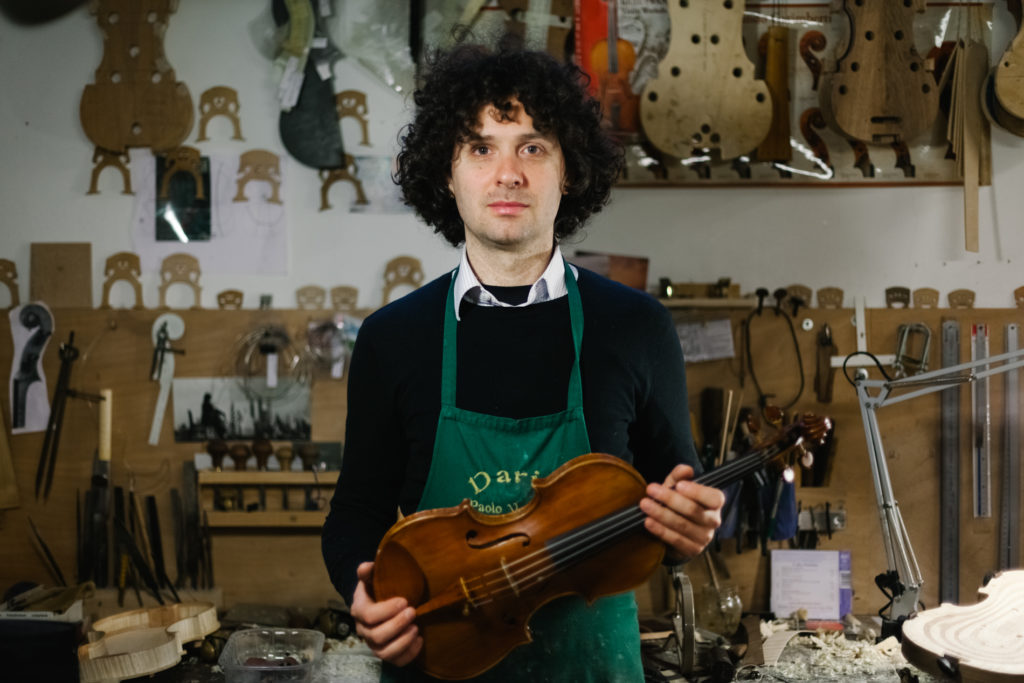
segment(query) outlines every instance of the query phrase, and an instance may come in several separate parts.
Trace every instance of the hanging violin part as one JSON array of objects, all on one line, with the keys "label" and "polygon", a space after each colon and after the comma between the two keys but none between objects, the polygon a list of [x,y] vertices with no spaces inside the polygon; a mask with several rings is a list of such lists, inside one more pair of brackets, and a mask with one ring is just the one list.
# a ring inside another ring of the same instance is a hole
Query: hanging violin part
[{"label": "hanging violin part", "polygon": [[[415,663],[429,675],[446,679],[467,679],[489,670],[518,646],[532,641],[528,621],[536,610],[562,595],[577,594],[592,602],[599,597],[625,592],[644,582],[661,564],[665,545],[644,530],[645,516],[637,504],[645,496],[646,482],[628,463],[609,454],[589,453],[570,460],[548,476],[533,480],[533,497],[517,511],[494,515],[479,514],[467,500],[456,507],[419,511],[404,518],[387,531],[377,551],[372,585],[377,601],[403,595],[415,609],[423,646]],[[805,448],[822,443],[833,427],[830,418],[806,415],[751,451],[696,479],[701,484],[722,488],[795,451],[801,452],[801,464],[809,468],[811,455]]]},{"label": "hanging violin part", "polygon": [[178,81],[164,53],[163,40],[169,16],[176,8],[177,0],[99,0],[92,7],[104,36],[104,54],[95,74],[95,83],[86,86],[80,102],[80,120],[86,136],[99,148],[122,154],[128,147],[150,147],[158,152],[179,146],[189,134],[194,119],[191,96],[186,85]]},{"label": "hanging violin part", "polygon": [[930,128],[938,113],[939,91],[935,79],[915,47],[913,37],[914,14],[925,12],[925,0],[840,0],[850,28],[846,41],[838,48],[834,71],[826,74],[821,92],[823,112],[835,129],[847,138],[871,144],[904,144]]},{"label": "hanging violin part", "polygon": [[754,78],[754,66],[745,52],[742,41],[743,0],[684,0],[668,4],[671,26],[671,40],[666,56],[659,64],[657,77],[648,82],[640,98],[640,119],[648,140],[662,152],[678,158],[689,158],[694,150],[705,151],[718,150],[722,160],[732,159],[752,151],[766,138],[772,121],[772,98],[766,83]]}]

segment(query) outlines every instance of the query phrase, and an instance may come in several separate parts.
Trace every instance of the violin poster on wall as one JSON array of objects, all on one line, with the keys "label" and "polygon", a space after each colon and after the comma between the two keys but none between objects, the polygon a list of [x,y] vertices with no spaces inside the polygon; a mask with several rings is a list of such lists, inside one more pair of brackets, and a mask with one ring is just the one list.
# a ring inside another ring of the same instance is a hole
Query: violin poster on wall
[{"label": "violin poster on wall", "polygon": [[795,184],[962,184],[955,145],[964,138],[960,125],[965,107],[974,109],[979,161],[984,184],[990,157],[986,119],[981,115],[977,86],[971,92],[955,67],[958,41],[989,46],[993,1],[957,3],[917,0],[840,0],[812,3],[801,0],[691,0],[686,4],[659,0],[576,0],[575,60],[591,78],[591,91],[602,103],[607,125],[626,148],[627,168],[620,185]]}]

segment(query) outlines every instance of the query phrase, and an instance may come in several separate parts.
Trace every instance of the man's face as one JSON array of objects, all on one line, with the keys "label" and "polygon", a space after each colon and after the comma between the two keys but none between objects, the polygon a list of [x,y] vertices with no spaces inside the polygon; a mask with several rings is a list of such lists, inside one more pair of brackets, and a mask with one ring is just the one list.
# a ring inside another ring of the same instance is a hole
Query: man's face
[{"label": "man's face", "polygon": [[565,176],[564,158],[557,138],[540,134],[534,127],[533,121],[518,101],[513,100],[511,110],[503,113],[492,105],[485,106],[479,114],[478,126],[473,136],[456,147],[452,163],[449,184],[465,226],[467,248],[472,252],[480,248],[531,254],[551,249],[554,241],[554,223],[563,191]]}]

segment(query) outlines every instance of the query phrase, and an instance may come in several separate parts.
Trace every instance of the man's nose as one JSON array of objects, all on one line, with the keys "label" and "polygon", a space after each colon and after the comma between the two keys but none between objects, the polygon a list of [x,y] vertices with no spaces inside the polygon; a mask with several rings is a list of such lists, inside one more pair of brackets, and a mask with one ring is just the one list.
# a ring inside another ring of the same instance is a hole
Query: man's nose
[{"label": "man's nose", "polygon": [[497,179],[499,184],[506,187],[517,187],[523,184],[524,179],[521,162],[516,155],[503,159],[498,169],[498,174]]}]

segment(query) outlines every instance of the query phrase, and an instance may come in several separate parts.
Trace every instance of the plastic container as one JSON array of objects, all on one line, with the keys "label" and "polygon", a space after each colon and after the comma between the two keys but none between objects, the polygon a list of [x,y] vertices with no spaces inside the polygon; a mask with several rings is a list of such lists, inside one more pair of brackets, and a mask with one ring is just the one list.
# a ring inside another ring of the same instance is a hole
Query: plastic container
[{"label": "plastic container", "polygon": [[253,628],[234,632],[229,638],[217,662],[224,671],[226,683],[307,683],[311,681],[317,664],[321,657],[325,638],[322,632],[308,629]]}]

